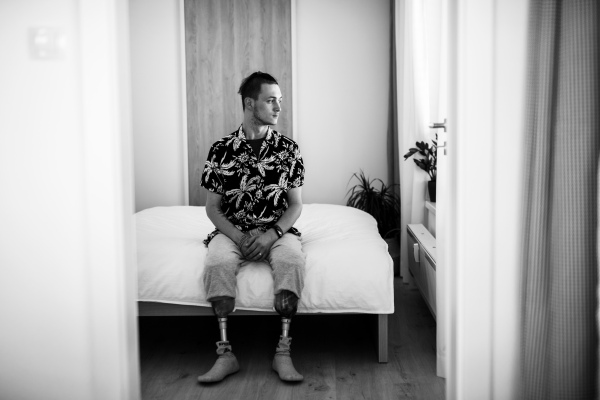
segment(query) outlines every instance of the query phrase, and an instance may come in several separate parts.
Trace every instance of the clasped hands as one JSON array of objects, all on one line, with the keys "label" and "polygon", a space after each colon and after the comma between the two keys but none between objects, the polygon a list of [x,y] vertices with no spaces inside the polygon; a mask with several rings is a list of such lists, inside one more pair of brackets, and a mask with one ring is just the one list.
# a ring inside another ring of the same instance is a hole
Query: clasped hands
[{"label": "clasped hands", "polygon": [[240,240],[238,245],[245,259],[251,261],[262,261],[266,259],[272,246],[278,238],[277,234],[271,229],[259,235],[250,236],[245,234],[245,239]]}]

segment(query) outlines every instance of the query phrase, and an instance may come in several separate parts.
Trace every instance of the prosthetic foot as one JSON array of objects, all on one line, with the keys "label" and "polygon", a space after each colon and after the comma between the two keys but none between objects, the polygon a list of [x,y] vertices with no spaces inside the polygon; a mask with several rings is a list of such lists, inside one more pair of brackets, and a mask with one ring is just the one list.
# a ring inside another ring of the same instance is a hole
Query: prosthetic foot
[{"label": "prosthetic foot", "polygon": [[227,339],[227,315],[233,310],[235,303],[233,298],[225,297],[216,299],[212,302],[213,310],[218,317],[221,339],[217,344],[217,351],[218,357],[212,368],[206,373],[198,377],[198,381],[202,383],[209,383],[221,381],[227,376],[240,370],[239,364]]},{"label": "prosthetic foot", "polygon": [[277,372],[281,380],[286,381],[295,382],[303,380],[303,376],[296,371],[293,364],[290,353],[291,338],[281,336],[275,354],[272,365],[273,370]]},{"label": "prosthetic foot", "polygon": [[207,383],[218,382],[222,380],[227,376],[236,372],[239,371],[239,364],[236,357],[231,351],[231,347],[227,341],[221,341],[217,343],[217,353],[219,356],[211,369],[205,374],[198,376],[198,381],[201,383]]},{"label": "prosthetic foot", "polygon": [[277,372],[281,380],[286,381],[295,382],[303,380],[303,376],[296,371],[292,362],[290,346],[292,338],[288,336],[291,322],[291,317],[296,314],[297,308],[298,298],[294,293],[284,290],[277,294],[275,300],[275,309],[282,317],[282,334],[279,341],[273,361],[272,366],[273,370]]}]

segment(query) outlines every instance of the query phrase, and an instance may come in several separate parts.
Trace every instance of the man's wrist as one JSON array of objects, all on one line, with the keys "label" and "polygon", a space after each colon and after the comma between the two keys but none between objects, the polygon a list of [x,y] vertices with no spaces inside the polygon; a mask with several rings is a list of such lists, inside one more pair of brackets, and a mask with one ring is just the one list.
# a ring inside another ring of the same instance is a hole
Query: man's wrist
[{"label": "man's wrist", "polygon": [[273,240],[274,241],[278,240],[280,238],[276,230],[277,229],[272,228],[267,231],[268,232],[270,233]]},{"label": "man's wrist", "polygon": [[240,238],[237,243],[238,247],[241,249],[244,244],[249,238],[250,236],[246,235],[248,234],[243,234]]},{"label": "man's wrist", "polygon": [[279,239],[280,238],[282,237],[284,233],[282,229],[279,225],[276,224],[271,228],[274,229]]}]

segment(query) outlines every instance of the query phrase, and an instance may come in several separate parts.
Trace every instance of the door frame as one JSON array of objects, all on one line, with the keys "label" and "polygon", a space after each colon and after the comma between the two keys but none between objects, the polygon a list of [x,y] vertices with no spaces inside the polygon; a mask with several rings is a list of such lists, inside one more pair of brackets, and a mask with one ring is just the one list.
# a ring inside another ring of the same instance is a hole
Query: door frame
[{"label": "door frame", "polygon": [[491,182],[493,153],[491,135],[482,135],[479,126],[489,126],[493,116],[493,0],[479,0],[475,2],[453,0],[449,11],[451,36],[457,47],[449,51],[449,92],[455,100],[449,102],[448,137],[448,165],[450,181],[450,203],[449,224],[450,230],[448,251],[450,272],[447,286],[449,323],[448,348],[449,362],[447,388],[447,399],[489,399],[491,386],[492,308],[492,269],[491,228],[492,224],[491,205],[493,200]]},{"label": "door frame", "polygon": [[[498,149],[514,151],[522,135],[522,97],[515,100],[512,91],[523,93],[524,65],[518,66],[517,75],[499,69],[516,54],[525,59],[524,40],[514,42],[515,36],[526,39],[526,17],[529,3],[518,0],[449,0],[452,30],[458,49],[450,57],[452,72],[448,87],[457,97],[449,104],[448,133],[449,201],[449,266],[450,276],[447,293],[449,364],[447,399],[514,398],[518,373],[518,261],[520,166],[504,162]],[[79,18],[81,28],[83,139],[87,158],[85,175],[87,183],[88,209],[90,267],[93,271],[90,299],[90,310],[92,343],[91,362],[95,371],[92,384],[95,389],[112,390],[110,398],[120,399],[139,398],[139,368],[137,353],[136,302],[137,286],[134,249],[131,125],[127,3],[111,0],[100,2],[81,0]],[[93,161],[107,156],[115,158],[114,168],[108,170]],[[112,205],[100,213],[102,202]],[[494,201],[501,194],[504,201]],[[107,244],[106,237],[115,238]]]},{"label": "door frame", "polygon": [[79,0],[78,7],[79,36],[77,42],[79,58],[81,90],[80,94],[82,122],[81,131],[84,165],[85,210],[82,216],[86,227],[86,243],[87,263],[83,266],[88,272],[88,303],[84,305],[89,313],[87,322],[90,347],[89,358],[92,373],[90,377],[91,393],[98,399],[140,399],[140,377],[137,322],[137,273],[135,253],[133,160],[130,63],[129,65],[129,23],[128,2],[116,0]]},{"label": "door frame", "polygon": [[450,41],[457,44],[455,51],[449,51],[449,93],[454,93],[453,101],[449,102],[448,132],[449,210],[448,221],[451,231],[448,239],[449,273],[445,306],[448,314],[448,362],[447,399],[471,399],[516,398],[518,389],[520,313],[519,292],[521,196],[523,190],[522,147],[524,132],[524,113],[528,1],[514,0],[449,0]]}]

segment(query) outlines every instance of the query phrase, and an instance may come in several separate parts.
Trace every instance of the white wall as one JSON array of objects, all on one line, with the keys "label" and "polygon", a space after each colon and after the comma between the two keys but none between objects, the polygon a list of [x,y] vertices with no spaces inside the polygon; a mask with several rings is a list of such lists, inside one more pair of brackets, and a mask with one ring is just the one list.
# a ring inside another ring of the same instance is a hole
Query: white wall
[{"label": "white wall", "polygon": [[[124,13],[115,1],[77,0],[3,0],[0,4],[0,45],[3,51],[0,67],[0,188],[0,399],[137,399],[137,346],[130,346],[136,335],[135,320],[131,313],[135,292],[123,278],[126,273],[135,275],[133,264],[124,262],[125,254],[131,255],[131,237],[132,191],[125,182],[132,182],[125,166],[131,157],[120,149],[128,143],[128,101],[121,102],[129,82],[121,74],[124,59],[116,57],[116,49]],[[47,27],[59,30],[65,47],[60,58],[42,60],[32,57],[29,51],[30,28]],[[130,325],[123,323],[128,312]]]},{"label": "white wall", "polygon": [[184,134],[185,128],[182,117],[185,105],[182,99],[182,68],[179,11],[180,0],[130,0],[130,24],[132,87],[132,107],[133,116],[136,211],[155,206],[185,205],[184,142]]},{"label": "white wall", "polygon": [[[25,2],[15,0],[0,2],[0,45],[4,50],[0,73],[0,107],[3,111],[0,120],[0,179],[2,190],[0,213],[0,311],[2,327],[0,333],[0,398],[13,399],[55,398],[90,399],[89,336],[86,323],[86,270],[80,266],[85,263],[85,241],[83,217],[83,198],[82,141],[79,135],[78,80],[71,78],[78,73],[74,39],[77,35],[75,2],[69,0],[48,2],[42,0]],[[37,26],[60,27],[70,40],[66,60],[31,60],[28,51],[28,29]]]},{"label": "white wall", "polygon": [[370,178],[380,178],[387,182],[387,137],[389,104],[390,76],[390,5],[388,0],[299,0],[297,4],[296,22],[297,26],[297,137],[306,165],[306,179],[302,194],[306,203],[322,203],[345,204],[348,179],[362,168]]},{"label": "white wall", "polygon": [[[389,0],[301,0],[297,3],[296,30],[296,117],[297,137],[307,170],[303,196],[306,203],[315,202],[345,204],[346,185],[352,174],[362,169],[371,177],[387,178],[387,163],[386,138],[388,126],[389,76]],[[181,59],[179,36],[179,0],[130,0],[134,141],[135,155],[136,211],[153,206],[185,205],[184,186],[185,182],[182,110]]]}]

